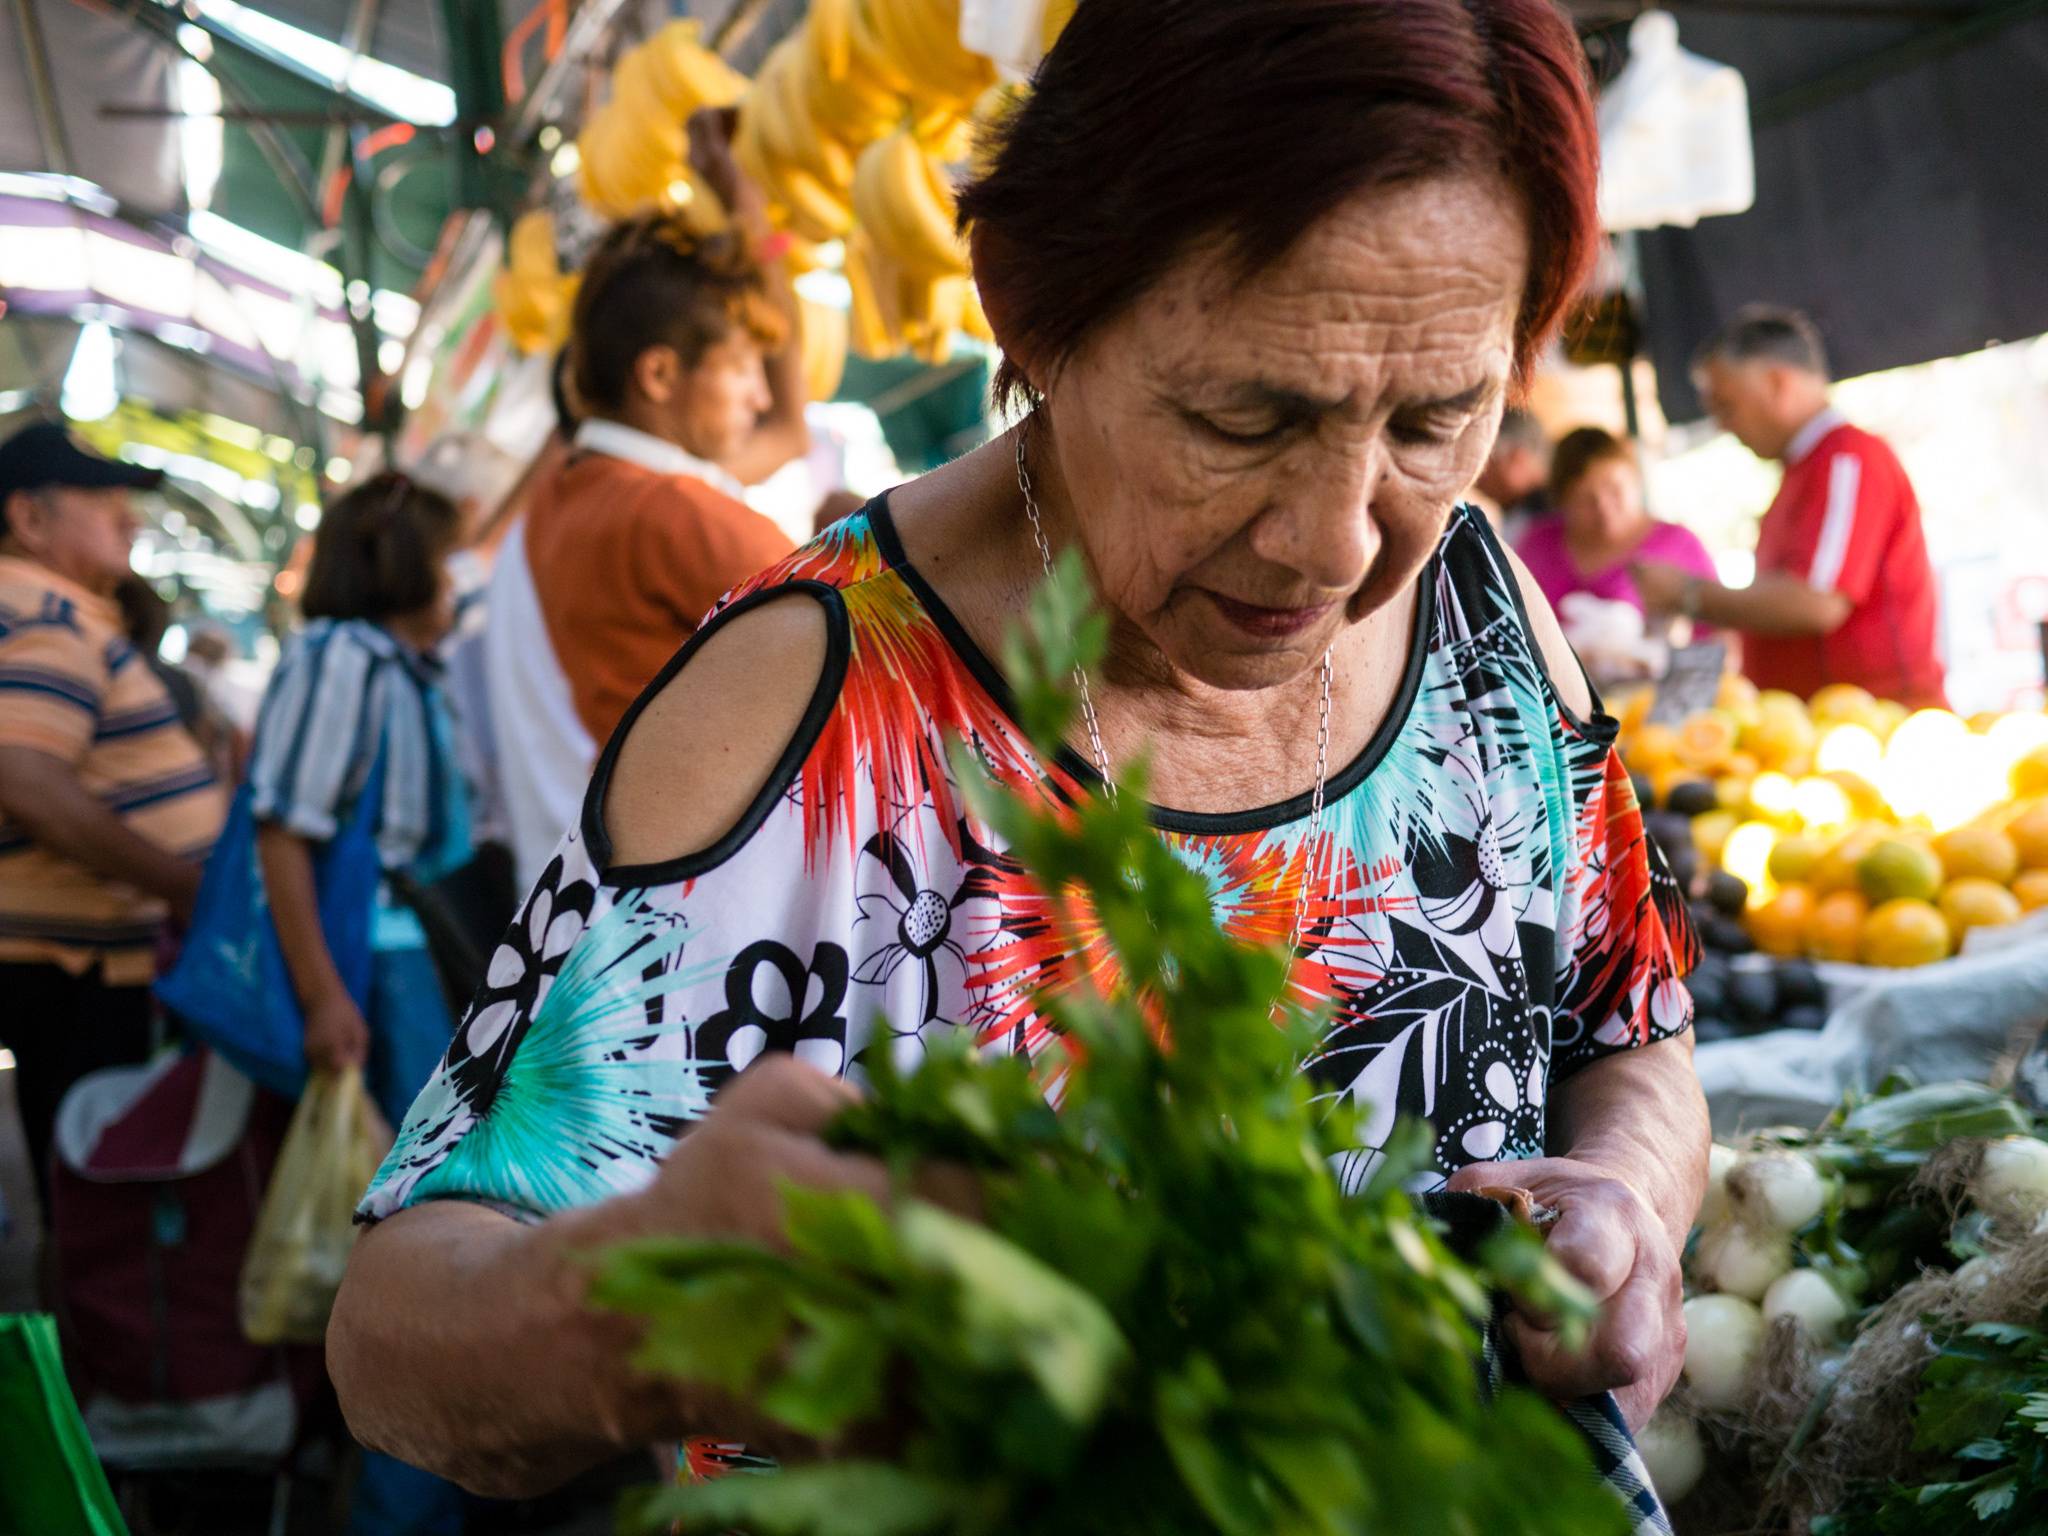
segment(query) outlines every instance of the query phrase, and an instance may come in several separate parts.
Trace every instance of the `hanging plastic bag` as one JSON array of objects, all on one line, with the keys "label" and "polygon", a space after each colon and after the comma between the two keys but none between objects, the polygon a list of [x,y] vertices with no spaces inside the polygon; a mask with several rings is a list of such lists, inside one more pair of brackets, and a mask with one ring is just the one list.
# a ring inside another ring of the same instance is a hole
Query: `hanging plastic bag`
[{"label": "hanging plastic bag", "polygon": [[320,1343],[355,1237],[352,1212],[390,1143],[391,1133],[367,1098],[360,1068],[338,1074],[315,1072],[299,1102],[263,1200],[241,1274],[239,1308],[243,1331],[253,1343]]}]

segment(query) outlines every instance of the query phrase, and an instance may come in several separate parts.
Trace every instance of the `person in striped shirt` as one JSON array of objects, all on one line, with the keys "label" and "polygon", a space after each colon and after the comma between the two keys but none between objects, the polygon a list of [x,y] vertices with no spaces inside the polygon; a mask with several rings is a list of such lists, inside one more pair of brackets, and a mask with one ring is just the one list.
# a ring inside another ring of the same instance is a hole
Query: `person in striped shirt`
[{"label": "person in striped shirt", "polygon": [[1681,614],[1742,632],[1744,670],[1757,685],[1809,696],[1828,683],[1851,683],[1913,707],[1946,707],[1944,671],[1936,651],[1937,591],[1913,486],[1886,441],[1847,422],[1829,403],[1827,354],[1816,326],[1799,312],[1754,305],[1743,310],[1701,351],[1697,374],[1705,403],[1718,422],[1755,454],[1784,462],[1784,479],[1759,528],[1755,579],[1747,587],[1728,587],[1668,564],[1644,563],[1635,567],[1636,587],[1651,611]]},{"label": "person in striped shirt", "polygon": [[107,460],[77,444],[60,423],[38,422],[0,444],[0,1041],[15,1055],[17,1101],[39,1192],[46,1194],[50,1136],[58,1103],[71,1084],[91,1070],[145,1059],[151,1044],[150,984],[167,920],[189,915],[205,857],[225,818],[225,794],[161,680],[127,638],[114,591],[129,572],[129,554],[137,528],[133,493],[159,483],[158,473]]}]

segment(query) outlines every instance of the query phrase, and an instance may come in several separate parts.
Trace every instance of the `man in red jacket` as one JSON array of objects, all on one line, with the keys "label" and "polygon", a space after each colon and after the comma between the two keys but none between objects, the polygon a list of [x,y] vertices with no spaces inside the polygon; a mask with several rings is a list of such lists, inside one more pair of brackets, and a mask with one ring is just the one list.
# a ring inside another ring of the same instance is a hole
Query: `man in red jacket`
[{"label": "man in red jacket", "polygon": [[1701,351],[1696,374],[1705,403],[1719,424],[1757,455],[1783,461],[1784,479],[1760,526],[1755,578],[1748,587],[1730,588],[1666,565],[1645,564],[1634,573],[1646,606],[1742,632],[1744,669],[1757,685],[1809,696],[1828,683],[1856,683],[1878,696],[1916,707],[1945,706],[1944,675],[1936,651],[1937,597],[1915,493],[1897,456],[1881,438],[1848,423],[1828,402],[1828,365],[1821,339],[1810,319],[1795,311],[1758,306],[1745,309]]}]

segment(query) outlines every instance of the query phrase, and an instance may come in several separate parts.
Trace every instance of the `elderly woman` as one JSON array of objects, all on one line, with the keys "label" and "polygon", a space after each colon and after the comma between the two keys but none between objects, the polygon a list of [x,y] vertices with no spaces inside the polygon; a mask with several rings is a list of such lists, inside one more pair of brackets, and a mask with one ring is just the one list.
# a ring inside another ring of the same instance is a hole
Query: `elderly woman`
[{"label": "elderly woman", "polygon": [[[631,1330],[585,1305],[585,1253],[642,1233],[776,1237],[782,1183],[887,1188],[881,1167],[827,1148],[819,1131],[856,1092],[850,1060],[882,1031],[906,1055],[943,1030],[1040,1058],[1053,1085],[1062,1043],[1033,1000],[1089,962],[1049,943],[1044,898],[961,800],[945,745],[964,738],[1002,779],[1047,790],[1109,780],[1147,753],[1158,833],[1212,878],[1220,921],[1249,940],[1293,944],[1292,991],[1335,1010],[1305,1072],[1374,1113],[1343,1178],[1362,1179],[1397,1114],[1431,1120],[1438,1177],[1456,1188],[1516,1186],[1561,1212],[1548,1241],[1607,1303],[1591,1347],[1571,1355],[1536,1317],[1509,1326],[1533,1379],[1560,1398],[1614,1388],[1638,1424],[1673,1383],[1683,1353],[1678,1253],[1700,1194],[1708,1139],[1680,976],[1691,942],[1674,890],[1652,867],[1612,734],[1539,592],[1459,497],[1485,459],[1501,410],[1579,284],[1595,247],[1595,129],[1575,37],[1548,0],[1206,0],[1143,7],[1086,0],[962,202],[982,294],[1005,355],[998,390],[1031,410],[1013,432],[846,519],[729,602],[649,687],[601,758],[585,808],[490,967],[488,981],[373,1188],[329,1343],[333,1373],[358,1436],[488,1492],[536,1490],[629,1443],[685,1440],[700,1471],[732,1460],[752,1428],[728,1403],[635,1373]],[[1051,763],[1032,758],[991,655],[1057,550],[1079,548],[1115,630],[1109,658],[1087,682],[1089,728]]]}]

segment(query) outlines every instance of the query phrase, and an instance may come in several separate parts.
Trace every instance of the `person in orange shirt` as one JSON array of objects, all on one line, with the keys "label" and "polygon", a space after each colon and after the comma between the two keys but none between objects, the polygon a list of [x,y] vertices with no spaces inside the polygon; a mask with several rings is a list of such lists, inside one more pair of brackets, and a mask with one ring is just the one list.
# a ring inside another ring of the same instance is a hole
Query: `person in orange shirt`
[{"label": "person in orange shirt", "polygon": [[775,238],[769,235],[758,192],[733,167],[721,131],[700,121],[692,124],[697,160],[737,216],[733,231],[700,237],[675,215],[650,214],[623,222],[607,235],[586,265],[574,311],[569,370],[575,406],[582,412],[572,456],[526,514],[524,552],[551,648],[567,681],[576,715],[592,740],[602,744],[632,702],[726,592],[791,551],[789,537],[738,499],[742,485],[762,479],[808,448],[793,302]]}]

